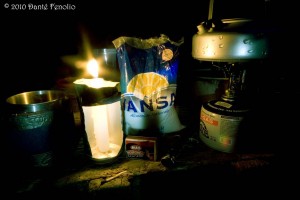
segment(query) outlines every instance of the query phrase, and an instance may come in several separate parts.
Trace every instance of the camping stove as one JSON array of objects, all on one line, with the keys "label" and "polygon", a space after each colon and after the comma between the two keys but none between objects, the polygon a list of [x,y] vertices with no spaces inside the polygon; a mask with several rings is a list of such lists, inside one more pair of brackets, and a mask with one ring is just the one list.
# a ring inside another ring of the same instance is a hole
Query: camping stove
[{"label": "camping stove", "polygon": [[255,80],[254,75],[264,62],[269,54],[269,41],[268,28],[265,22],[241,18],[228,19],[218,20],[210,19],[202,23],[198,27],[198,32],[192,37],[192,57],[201,62],[207,62],[211,64],[212,68],[217,67],[223,71],[224,76],[228,78],[229,82],[221,98],[211,100],[202,104],[200,112],[200,123],[199,134],[200,138],[205,144],[214,149],[224,152],[230,153],[236,151],[238,136],[242,135],[242,130],[247,129],[243,127],[245,119],[251,109],[251,100],[255,95],[257,83]]}]

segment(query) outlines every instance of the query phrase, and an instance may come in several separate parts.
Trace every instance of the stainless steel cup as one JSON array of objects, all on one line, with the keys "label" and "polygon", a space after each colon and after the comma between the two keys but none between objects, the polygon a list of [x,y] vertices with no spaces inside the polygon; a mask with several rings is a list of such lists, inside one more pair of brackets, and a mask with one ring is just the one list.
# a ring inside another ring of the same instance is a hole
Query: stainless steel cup
[{"label": "stainless steel cup", "polygon": [[74,122],[68,96],[62,91],[58,90],[40,90],[38,91],[32,91],[16,94],[6,99],[7,107],[6,105],[5,121],[6,139],[8,140],[7,147],[8,152],[12,159],[21,163],[28,164],[39,167],[50,166],[58,159],[63,160],[62,156],[66,155],[65,153],[70,151],[72,141],[74,141],[73,132]]}]

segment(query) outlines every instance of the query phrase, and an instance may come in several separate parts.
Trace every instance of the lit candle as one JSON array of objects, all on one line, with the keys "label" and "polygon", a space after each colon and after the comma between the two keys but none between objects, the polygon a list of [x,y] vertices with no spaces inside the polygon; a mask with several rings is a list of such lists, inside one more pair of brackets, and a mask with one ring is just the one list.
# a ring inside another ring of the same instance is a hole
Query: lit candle
[{"label": "lit candle", "polygon": [[[83,110],[84,116],[85,129],[88,137],[89,144],[91,149],[92,157],[98,159],[112,157],[116,156],[121,147],[121,144],[118,144],[114,141],[110,141],[114,139],[114,138],[110,136],[112,120],[116,120],[117,124],[121,124],[120,118],[110,119],[111,112],[109,113],[111,109],[110,107],[118,108],[118,112],[113,113],[113,115],[120,115],[120,105],[118,101],[114,103],[109,103],[107,104],[82,106]],[[88,86],[89,88],[96,89],[95,92],[101,92],[101,88],[111,87],[115,87],[118,83],[118,82],[107,81],[102,78],[98,78],[98,64],[95,59],[88,63],[88,72],[95,78],[89,79],[85,79],[83,78],[75,81],[74,84],[82,84]],[[118,125],[119,129],[118,132],[121,133],[122,131],[120,125]],[[112,132],[113,135],[117,133]]]},{"label": "lit candle", "polygon": [[78,84],[83,84],[88,86],[89,87],[97,89],[99,88],[108,87],[114,87],[119,83],[117,82],[107,81],[102,78],[98,78],[88,79],[83,78],[78,80],[77,80],[73,83]]}]

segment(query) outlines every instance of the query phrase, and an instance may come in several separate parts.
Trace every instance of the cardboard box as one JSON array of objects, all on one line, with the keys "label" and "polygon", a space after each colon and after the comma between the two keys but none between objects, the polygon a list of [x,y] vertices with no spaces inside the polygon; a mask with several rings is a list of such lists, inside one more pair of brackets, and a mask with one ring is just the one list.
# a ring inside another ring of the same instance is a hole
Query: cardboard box
[{"label": "cardboard box", "polygon": [[157,138],[155,137],[135,136],[127,136],[125,140],[126,148],[126,153],[128,158],[133,158],[144,159],[153,161],[157,161]]}]

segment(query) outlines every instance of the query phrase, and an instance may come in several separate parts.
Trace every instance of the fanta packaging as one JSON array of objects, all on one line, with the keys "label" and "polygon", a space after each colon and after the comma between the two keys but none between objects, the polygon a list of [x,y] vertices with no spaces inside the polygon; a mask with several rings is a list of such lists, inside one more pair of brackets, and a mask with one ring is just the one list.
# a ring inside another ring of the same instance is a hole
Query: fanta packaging
[{"label": "fanta packaging", "polygon": [[164,136],[181,130],[184,128],[179,119],[175,106],[177,83],[177,76],[179,64],[179,52],[181,44],[183,44],[183,39],[177,42],[172,41],[164,34],[159,37],[146,39],[131,37],[119,37],[113,41],[117,54],[118,63],[121,75],[120,80],[122,119],[123,130],[126,135],[149,136]]}]

